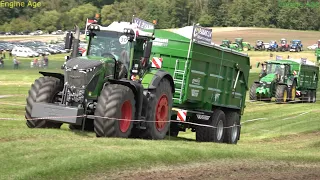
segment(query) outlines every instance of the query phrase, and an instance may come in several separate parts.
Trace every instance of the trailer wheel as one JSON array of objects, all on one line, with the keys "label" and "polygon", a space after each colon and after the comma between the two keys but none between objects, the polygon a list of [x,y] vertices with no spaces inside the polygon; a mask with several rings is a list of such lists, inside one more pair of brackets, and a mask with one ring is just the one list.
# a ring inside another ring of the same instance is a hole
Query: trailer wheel
[{"label": "trailer wheel", "polygon": [[311,94],[310,103],[315,103],[316,101],[316,90],[312,90],[310,94]]},{"label": "trailer wheel", "polygon": [[155,90],[150,91],[151,95],[151,100],[149,101],[147,113],[146,118],[146,124],[147,128],[145,132],[142,136],[143,138],[152,139],[164,139],[169,129],[169,127],[171,116],[171,110],[173,101],[172,100],[173,98],[171,86],[169,81],[165,78],[163,78],[160,82],[158,86]]},{"label": "trailer wheel", "polygon": [[202,124],[213,126],[214,127],[196,126],[196,141],[203,142],[215,142],[219,143],[223,142],[224,138],[224,129],[226,120],[225,119],[225,115],[223,111],[218,109],[214,111],[209,121],[203,122]]},{"label": "trailer wheel", "polygon": [[230,144],[237,144],[238,138],[239,140],[240,132],[240,116],[237,112],[231,111],[230,112],[226,112],[226,124],[224,140],[223,142]]},{"label": "trailer wheel", "polygon": [[276,96],[275,94],[276,102],[280,103],[284,103],[287,102],[288,98],[288,89],[286,85],[278,85],[276,91]]},{"label": "trailer wheel", "polygon": [[63,123],[52,122],[54,121],[49,121],[45,119],[31,120],[29,119],[32,119],[31,115],[33,104],[33,103],[38,102],[40,102],[53,103],[58,101],[58,93],[63,90],[63,87],[58,78],[46,76],[44,77],[40,77],[39,79],[35,80],[34,84],[32,84],[31,88],[29,91],[29,95],[27,98],[27,104],[25,108],[26,112],[25,114],[25,118],[27,119],[26,123],[29,128],[60,128],[62,124]]},{"label": "trailer wheel", "polygon": [[103,88],[100,95],[98,99],[97,107],[94,115],[96,116],[94,120],[94,130],[97,137],[121,137],[126,138],[130,135],[133,125],[133,121],[130,121],[134,118],[135,112],[135,102],[134,95],[132,91],[129,87],[117,84],[112,84]]},{"label": "trailer wheel", "polygon": [[250,89],[249,96],[250,100],[257,100],[257,97],[256,90],[259,85],[260,84],[254,83],[253,83]]}]

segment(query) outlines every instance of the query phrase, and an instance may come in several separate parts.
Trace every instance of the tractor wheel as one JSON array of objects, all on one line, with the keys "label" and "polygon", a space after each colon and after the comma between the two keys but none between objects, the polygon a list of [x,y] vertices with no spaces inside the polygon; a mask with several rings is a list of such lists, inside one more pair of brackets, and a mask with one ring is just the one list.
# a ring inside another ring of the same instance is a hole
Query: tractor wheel
[{"label": "tractor wheel", "polygon": [[213,142],[222,143],[224,139],[224,129],[226,122],[224,111],[218,109],[214,111],[209,121],[202,122],[202,124],[213,126],[214,127],[197,126],[196,129],[196,141],[203,142]]},{"label": "tractor wheel", "polygon": [[131,132],[133,125],[133,121],[131,121],[135,116],[135,103],[134,95],[132,91],[129,87],[117,84],[112,84],[103,88],[100,95],[98,99],[96,110],[95,109],[94,130],[97,137],[119,137],[128,138]]},{"label": "tractor wheel", "polygon": [[223,142],[230,144],[237,144],[238,138],[239,140],[240,132],[240,116],[237,112],[231,111],[230,112],[226,112],[226,123],[225,134]]},{"label": "tractor wheel", "polygon": [[63,86],[60,81],[60,80],[54,77],[44,76],[46,77],[40,77],[39,79],[35,80],[34,84],[32,84],[31,88],[29,91],[29,95],[27,99],[27,104],[25,108],[26,112],[25,114],[25,118],[27,119],[26,123],[29,128],[60,128],[62,124],[63,123],[59,123],[43,119],[35,120],[29,120],[32,119],[31,114],[34,101],[35,102],[55,103],[59,100],[58,97],[58,93],[63,90]]},{"label": "tractor wheel", "polygon": [[276,91],[276,96],[275,94],[276,102],[280,103],[284,103],[287,102],[288,98],[288,89],[286,85],[278,85]]},{"label": "tractor wheel", "polygon": [[316,101],[316,90],[312,90],[314,91],[311,91],[312,96],[311,99],[311,103],[315,103]]},{"label": "tractor wheel", "polygon": [[291,85],[289,97],[291,101],[295,101],[296,95],[296,81],[294,81],[292,85]]},{"label": "tractor wheel", "polygon": [[146,125],[147,127],[145,132],[143,133],[142,138],[153,139],[157,140],[160,139],[164,139],[169,129],[170,122],[171,116],[171,110],[173,102],[172,88],[171,87],[169,80],[165,78],[163,78],[160,82],[158,86],[155,90],[150,91],[151,95],[151,100],[149,101],[147,113],[146,118]]},{"label": "tractor wheel", "polygon": [[257,100],[257,97],[256,90],[259,85],[260,84],[255,83],[253,84],[252,85],[250,89],[249,95],[249,99],[251,100]]},{"label": "tractor wheel", "polygon": [[[90,131],[90,132],[94,131],[94,127],[93,123],[94,121],[90,119],[86,119],[84,130],[86,131]],[[69,124],[69,129],[74,130],[82,130],[82,125],[75,125]]]}]

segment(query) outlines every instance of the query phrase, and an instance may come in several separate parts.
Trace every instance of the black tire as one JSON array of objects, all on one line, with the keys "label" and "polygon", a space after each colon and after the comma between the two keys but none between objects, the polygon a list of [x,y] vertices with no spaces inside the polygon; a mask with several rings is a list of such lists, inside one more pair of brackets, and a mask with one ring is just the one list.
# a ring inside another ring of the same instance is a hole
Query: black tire
[{"label": "black tire", "polygon": [[[169,129],[170,122],[171,116],[171,111],[173,102],[173,98],[171,85],[168,79],[164,78],[159,82],[159,83],[158,87],[154,90],[149,91],[151,92],[150,96],[151,98],[148,104],[148,106],[146,118],[146,125],[147,127],[145,132],[143,133],[142,138],[152,139],[156,140],[160,139],[164,139]],[[157,111],[162,111],[158,114]]]},{"label": "black tire", "polygon": [[290,88],[289,93],[290,91],[288,98],[289,96],[290,101],[295,101],[296,95],[296,81],[294,81]]},{"label": "black tire", "polygon": [[[90,119],[86,119],[84,130],[87,131],[93,132],[94,130],[94,121]],[[75,125],[69,124],[69,129],[74,130],[82,130],[82,125]]]},{"label": "black tire", "polygon": [[170,125],[170,129],[168,133],[169,136],[173,137],[177,137],[179,133],[179,128],[180,130],[178,122],[171,122]]},{"label": "black tire", "polygon": [[276,102],[279,103],[283,103],[287,102],[288,98],[288,89],[286,85],[278,85],[276,91],[276,96],[275,94]]},{"label": "black tire", "polygon": [[39,79],[35,80],[34,84],[32,84],[31,88],[29,91],[29,95],[26,100],[27,104],[25,108],[26,111],[25,115],[26,121],[27,126],[30,128],[60,128],[62,124],[63,123],[59,123],[51,121],[45,120],[47,119],[32,120],[31,114],[34,101],[35,102],[40,102],[53,103],[57,101],[57,93],[63,90],[63,86],[60,82],[60,80],[54,77],[50,77],[46,76],[44,77],[40,77]]},{"label": "black tire", "polygon": [[214,111],[209,121],[202,121],[201,124],[203,124],[212,126],[214,127],[197,126],[196,129],[196,141],[203,142],[213,142],[222,143],[224,139],[224,129],[226,122],[225,115],[223,111],[218,109]]},{"label": "black tire", "polygon": [[97,137],[119,137],[128,138],[131,132],[133,125],[133,121],[126,121],[120,119],[128,119],[132,120],[135,116],[135,103],[134,95],[132,91],[129,87],[117,84],[110,84],[112,85],[105,86],[102,91],[98,99],[96,110],[95,109],[94,130]]},{"label": "black tire", "polygon": [[238,140],[240,136],[240,117],[239,113],[232,111],[228,112],[226,112],[226,119],[225,134],[223,142],[230,144],[237,144]]},{"label": "black tire", "polygon": [[260,85],[256,83],[253,83],[250,89],[249,94],[249,99],[252,100],[257,100],[256,88]]},{"label": "black tire", "polygon": [[316,90],[312,90],[311,92],[310,90],[310,103],[315,103],[316,101]]}]

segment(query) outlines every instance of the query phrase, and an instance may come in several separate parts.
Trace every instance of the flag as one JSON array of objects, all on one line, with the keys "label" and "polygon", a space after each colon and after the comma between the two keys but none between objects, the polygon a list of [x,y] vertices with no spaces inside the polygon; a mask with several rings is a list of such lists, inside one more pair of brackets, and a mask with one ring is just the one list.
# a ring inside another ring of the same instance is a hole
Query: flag
[{"label": "flag", "polygon": [[276,60],[282,60],[282,56],[280,56],[276,55]]}]

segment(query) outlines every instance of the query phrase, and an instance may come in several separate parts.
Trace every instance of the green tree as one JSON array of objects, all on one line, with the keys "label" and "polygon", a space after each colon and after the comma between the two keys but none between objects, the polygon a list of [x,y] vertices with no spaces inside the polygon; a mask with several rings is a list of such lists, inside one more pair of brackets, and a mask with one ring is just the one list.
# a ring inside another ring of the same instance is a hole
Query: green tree
[{"label": "green tree", "polygon": [[100,12],[99,9],[91,4],[83,4],[85,5],[81,5],[70,10],[67,14],[71,19],[71,22],[74,24],[78,25],[81,29],[85,29],[85,26],[87,18],[91,19],[95,17],[95,14]]}]

